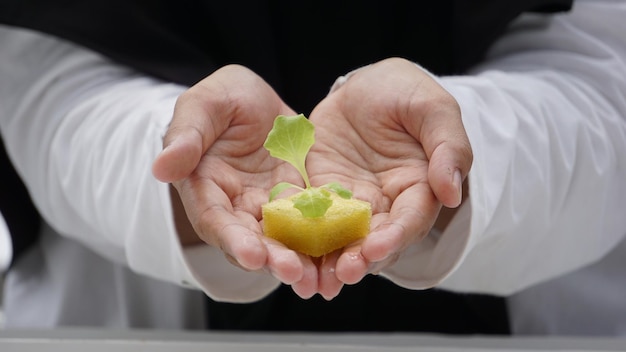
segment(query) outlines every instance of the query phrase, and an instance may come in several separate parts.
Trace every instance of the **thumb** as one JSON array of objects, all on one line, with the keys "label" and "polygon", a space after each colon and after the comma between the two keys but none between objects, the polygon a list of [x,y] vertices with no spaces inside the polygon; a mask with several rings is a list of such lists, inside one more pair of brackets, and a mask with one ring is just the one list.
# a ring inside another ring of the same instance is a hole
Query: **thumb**
[{"label": "thumb", "polygon": [[445,142],[440,144],[434,151],[430,158],[429,164],[428,179],[432,189],[439,201],[445,206],[451,208],[457,207],[461,204],[463,197],[462,185],[464,180],[468,173],[471,165],[471,150],[468,144],[449,142]]},{"label": "thumb", "polygon": [[219,119],[213,118],[211,111],[215,112],[214,109],[206,108],[212,104],[208,102],[206,88],[200,85],[196,85],[185,92],[177,100],[172,121],[163,139],[163,149],[155,159],[152,166],[153,175],[162,182],[173,182],[189,176],[196,168],[202,156],[215,141],[220,134],[228,127],[229,119]]},{"label": "thumb", "polygon": [[195,169],[198,164],[203,153],[202,142],[202,137],[199,131],[189,126],[182,127],[170,126],[164,138],[163,149],[155,159],[152,166],[153,175],[160,181],[170,183],[186,177]]},{"label": "thumb", "polygon": [[454,208],[461,204],[463,197],[462,187],[463,181],[468,174],[473,161],[473,155],[471,146],[462,122],[460,108],[454,103],[454,109],[445,109],[436,113],[436,116],[427,119],[421,131],[423,145],[429,160],[428,177],[429,183],[435,195],[444,206]]},{"label": "thumb", "polygon": [[462,121],[461,109],[456,99],[439,84],[434,76],[416,65],[410,64],[416,71],[415,82],[419,82],[418,88],[411,89],[407,100],[409,107],[401,116],[401,125],[421,143],[429,161],[428,168],[428,179],[430,187],[439,201],[446,207],[454,208],[460,205],[462,201],[462,187],[463,181],[468,174],[473,160],[472,149]]}]

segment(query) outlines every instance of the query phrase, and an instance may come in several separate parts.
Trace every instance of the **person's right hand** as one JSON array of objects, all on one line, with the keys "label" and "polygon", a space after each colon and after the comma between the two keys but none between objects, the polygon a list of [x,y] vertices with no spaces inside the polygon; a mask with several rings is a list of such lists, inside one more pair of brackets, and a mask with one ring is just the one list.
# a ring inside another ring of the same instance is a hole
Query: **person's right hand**
[{"label": "person's right hand", "polygon": [[[299,254],[264,236],[260,225],[262,204],[268,201],[268,191],[281,180],[298,184],[303,182],[295,169],[281,160],[270,157],[263,144],[276,116],[280,114],[291,115],[295,114],[265,81],[248,69],[237,65],[229,65],[218,70],[186,91],[177,101],[172,122],[164,138],[164,148],[153,163],[153,173],[158,180],[172,183],[178,192],[172,192],[175,209],[178,194],[186,212],[178,211],[177,226],[183,245],[192,245],[201,241],[221,249],[233,264],[250,271],[266,270],[283,283],[290,284],[295,292],[305,299],[317,293],[317,269],[310,257]],[[181,232],[188,217],[190,224],[188,233]]]},{"label": "person's right hand", "polygon": [[328,300],[338,295],[344,284],[354,284],[370,273],[377,273],[392,266],[405,250],[425,237],[438,219],[442,205],[451,208],[457,208],[462,201],[462,183],[470,169],[473,158],[471,146],[463,125],[460,107],[455,99],[426,71],[412,62],[399,58],[389,58],[359,69],[339,88],[332,92],[316,106],[310,117],[316,128],[316,143],[311,149],[306,163],[313,186],[335,181],[353,191],[355,197],[372,203],[371,232],[364,238],[326,256],[319,269],[318,292]]}]

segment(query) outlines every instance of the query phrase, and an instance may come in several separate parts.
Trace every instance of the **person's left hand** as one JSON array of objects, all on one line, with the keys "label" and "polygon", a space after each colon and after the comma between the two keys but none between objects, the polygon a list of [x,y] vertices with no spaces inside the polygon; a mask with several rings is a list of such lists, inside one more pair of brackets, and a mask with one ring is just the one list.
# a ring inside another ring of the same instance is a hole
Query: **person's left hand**
[{"label": "person's left hand", "polygon": [[316,125],[316,141],[307,159],[307,165],[313,186],[337,181],[353,191],[355,197],[372,202],[373,215],[370,233],[365,239],[325,256],[318,269],[318,292],[327,299],[331,299],[339,293],[343,285],[356,283],[369,273],[375,273],[394,263],[407,246],[422,239],[433,226],[442,204],[448,207],[457,207],[461,201],[461,185],[472,164],[472,151],[461,120],[460,109],[454,98],[448,93],[429,75],[415,64],[402,59],[388,59],[359,70],[341,87],[327,96],[311,113],[310,120]]}]

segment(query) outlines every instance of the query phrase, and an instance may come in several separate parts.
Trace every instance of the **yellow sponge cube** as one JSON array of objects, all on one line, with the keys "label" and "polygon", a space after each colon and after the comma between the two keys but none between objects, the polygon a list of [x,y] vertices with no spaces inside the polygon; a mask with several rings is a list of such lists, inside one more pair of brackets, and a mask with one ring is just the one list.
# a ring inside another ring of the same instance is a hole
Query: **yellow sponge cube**
[{"label": "yellow sponge cube", "polygon": [[356,199],[345,199],[333,194],[333,203],[324,216],[313,218],[304,217],[298,209],[294,207],[290,198],[277,199],[262,206],[263,225],[264,235],[277,240],[289,248],[314,257],[319,257],[338,249],[366,236],[370,232],[371,210],[371,203]]}]

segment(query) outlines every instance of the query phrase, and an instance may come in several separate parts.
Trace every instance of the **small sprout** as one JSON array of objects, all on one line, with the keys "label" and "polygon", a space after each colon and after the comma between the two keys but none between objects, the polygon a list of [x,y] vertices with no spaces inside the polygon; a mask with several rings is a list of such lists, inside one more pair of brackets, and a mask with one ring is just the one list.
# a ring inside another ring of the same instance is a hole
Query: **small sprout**
[{"label": "small sprout", "polygon": [[318,187],[311,186],[305,166],[306,157],[315,140],[314,135],[314,125],[302,114],[294,116],[287,116],[281,115],[277,116],[264,144],[271,156],[286,161],[297,169],[305,183],[305,189],[287,182],[281,182],[274,186],[270,192],[269,202],[288,188],[296,188],[302,191],[292,198],[294,205],[304,216],[309,218],[322,217],[333,203],[330,190],[346,200],[352,198],[352,192],[336,182],[331,183]]},{"label": "small sprout", "polygon": [[323,188],[312,188],[312,187],[303,191],[293,198],[294,207],[298,209],[306,217],[320,217],[324,215],[333,202],[330,196],[330,192]]}]

